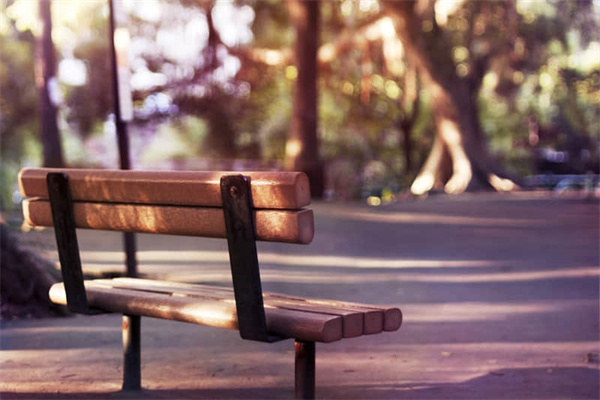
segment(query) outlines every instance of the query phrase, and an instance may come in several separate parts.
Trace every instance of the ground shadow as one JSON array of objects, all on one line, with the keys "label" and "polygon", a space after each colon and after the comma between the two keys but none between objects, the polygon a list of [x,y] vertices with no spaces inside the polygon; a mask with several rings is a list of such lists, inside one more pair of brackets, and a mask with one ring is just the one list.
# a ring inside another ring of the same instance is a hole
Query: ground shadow
[{"label": "ground shadow", "polygon": [[599,374],[599,369],[580,367],[574,368],[531,368],[499,369],[482,376],[462,382],[445,384],[412,382],[408,384],[388,385],[374,385],[347,387],[343,388],[328,386],[320,388],[319,397],[328,398],[415,399],[550,399],[600,399]]},{"label": "ground shadow", "polygon": [[[482,400],[487,399],[596,399],[600,398],[599,369],[579,367],[577,368],[552,368],[500,369],[467,381],[455,383],[422,383],[418,382],[391,384],[329,386],[325,385],[317,388],[317,398],[340,399],[474,399]],[[271,399],[294,398],[293,388],[280,387],[276,388],[239,388],[218,388],[191,390],[145,390],[138,392],[80,393],[26,393],[0,392],[0,398],[5,399],[136,399],[141,398],[150,399]]]}]

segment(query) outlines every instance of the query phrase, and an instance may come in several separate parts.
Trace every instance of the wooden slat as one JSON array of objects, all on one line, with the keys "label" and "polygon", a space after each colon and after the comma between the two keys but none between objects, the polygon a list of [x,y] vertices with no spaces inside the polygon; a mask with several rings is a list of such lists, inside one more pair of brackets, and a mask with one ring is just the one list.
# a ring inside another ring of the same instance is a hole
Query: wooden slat
[{"label": "wooden slat", "polygon": [[[231,301],[217,301],[132,290],[113,288],[91,283],[86,280],[86,289],[89,306],[112,312],[181,321],[229,329],[237,329],[237,322],[235,302]],[[342,339],[342,319],[336,316],[275,308],[266,308],[265,312],[268,334],[286,338],[292,338],[305,341],[331,342]],[[50,297],[53,303],[66,305],[66,297],[63,284],[59,283],[52,286],[50,290]]]},{"label": "wooden slat", "polygon": [[[165,282],[142,279],[118,278],[116,279],[97,279],[92,281],[88,281],[88,284],[99,285],[123,289],[133,289],[167,294],[177,296],[190,296],[200,298],[227,301],[234,301],[234,293],[232,289],[205,285],[194,285],[184,286]],[[277,308],[322,314],[333,315],[342,317],[343,323],[343,337],[348,338],[360,336],[364,333],[364,313],[359,311],[321,305],[310,304],[305,302],[291,301],[285,299],[273,298],[269,297],[267,293],[263,293],[264,306],[268,308]]]},{"label": "wooden slat", "polygon": [[[382,305],[374,305],[352,302],[300,297],[270,292],[263,292],[264,301],[266,302],[278,299],[285,301],[312,306],[332,307],[338,310],[342,310],[354,312],[361,312],[365,315],[364,326],[364,334],[373,334],[383,331],[394,331],[400,328],[402,321],[402,314],[399,308]],[[116,278],[111,281],[132,285],[149,285],[174,291],[183,289],[213,292],[218,290],[225,291],[230,291],[231,289],[198,284],[194,284],[175,282],[130,278]]]},{"label": "wooden slat", "polygon": [[[212,237],[226,238],[223,210],[219,208],[171,206],[155,206],[132,204],[95,203],[74,202],[75,225],[80,228],[181,235]],[[313,211],[308,208],[296,211],[284,210],[255,210],[255,227],[258,240],[306,244],[311,243],[314,233]],[[41,199],[24,199],[23,204],[23,212],[26,223],[33,226],[53,226],[49,201]]]},{"label": "wooden slat", "polygon": [[[383,315],[382,326],[382,330],[387,331],[394,331],[399,329],[402,323],[403,318],[401,310],[399,308],[390,306],[366,304],[351,302],[321,299],[309,298],[305,298],[276,293],[269,293],[270,296],[284,298],[288,298],[305,301],[312,304],[316,304],[327,305],[365,312],[365,315],[373,315],[373,318],[377,321],[381,321],[377,315],[381,314]],[[381,332],[381,330],[374,329],[370,332],[365,332],[365,334],[372,334]],[[377,326],[378,323],[373,322],[372,326]]]},{"label": "wooden slat", "polygon": [[265,307],[273,307],[281,309],[285,309],[294,310],[338,316],[342,317],[343,327],[343,338],[349,338],[356,337],[364,334],[365,329],[364,326],[364,313],[345,309],[327,306],[317,306],[309,304],[292,301],[288,301],[281,299],[271,298],[267,292],[263,299]]},{"label": "wooden slat", "polygon": [[46,183],[46,175],[50,172],[63,172],[68,174],[73,201],[107,202],[149,204],[204,206],[221,207],[220,178],[225,175],[237,175],[242,174],[251,177],[252,196],[254,208],[277,209],[298,209],[309,205],[311,200],[308,177],[302,172],[240,172],[226,171],[204,172],[182,171],[138,171],[75,169],[24,169],[20,171],[19,182],[21,193],[24,197],[33,197],[48,198]]}]

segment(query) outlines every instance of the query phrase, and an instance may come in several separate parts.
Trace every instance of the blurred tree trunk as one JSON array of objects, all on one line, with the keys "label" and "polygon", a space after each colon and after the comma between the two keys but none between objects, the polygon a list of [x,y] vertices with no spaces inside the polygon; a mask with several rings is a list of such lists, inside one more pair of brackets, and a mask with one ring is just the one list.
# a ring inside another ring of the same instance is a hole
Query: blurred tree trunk
[{"label": "blurred tree trunk", "polygon": [[420,81],[415,66],[410,61],[406,61],[406,71],[404,74],[402,85],[404,89],[399,99],[400,111],[400,115],[396,122],[396,125],[402,133],[403,140],[402,140],[406,173],[410,176],[413,172],[413,164],[412,153],[413,149],[412,142],[412,135],[420,110]]},{"label": "blurred tree trunk", "polygon": [[322,198],[324,187],[323,165],[320,159],[317,132],[318,118],[317,105],[318,101],[317,84],[317,54],[319,42],[319,1],[311,1],[293,0],[288,3],[291,19],[296,31],[294,54],[297,71],[297,77],[294,93],[293,112],[289,136],[286,144],[285,167],[288,170],[304,171],[310,179],[312,197]]},{"label": "blurred tree trunk", "polygon": [[417,66],[425,87],[431,95],[436,130],[433,147],[424,165],[412,185],[411,190],[416,195],[443,188],[447,193],[458,193],[468,190],[484,189],[509,190],[517,188],[513,182],[498,175],[502,173],[489,154],[485,137],[480,125],[477,98],[484,74],[487,59],[483,58],[478,61],[480,65],[474,65],[466,76],[460,78],[456,72],[452,52],[453,44],[436,25],[432,2],[399,1],[384,3],[394,19],[397,33],[405,48],[408,58]]},{"label": "blurred tree trunk", "polygon": [[48,167],[63,167],[64,163],[60,138],[57,121],[57,104],[59,94],[58,82],[56,76],[56,62],[55,51],[52,39],[51,4],[51,0],[39,0],[39,18],[41,29],[41,36],[36,39],[36,54],[35,65],[36,83],[39,94],[41,121],[41,140],[43,151],[43,166]]}]

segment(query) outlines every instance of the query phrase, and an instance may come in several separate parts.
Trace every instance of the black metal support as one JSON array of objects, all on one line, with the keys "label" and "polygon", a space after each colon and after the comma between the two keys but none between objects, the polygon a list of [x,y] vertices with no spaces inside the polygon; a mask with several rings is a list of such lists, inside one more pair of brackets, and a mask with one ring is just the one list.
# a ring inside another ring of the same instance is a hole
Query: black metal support
[{"label": "black metal support", "polygon": [[128,232],[123,232],[123,241],[126,258],[126,276],[134,278],[138,277],[137,267],[136,246],[136,238],[134,233]]},{"label": "black metal support", "polygon": [[88,307],[82,271],[77,238],[72,199],[67,175],[62,173],[49,173],[46,178],[48,191],[51,207],[54,228],[61,267],[61,271],[66,293],[68,307],[71,312],[88,314],[90,311]]},{"label": "black metal support", "polygon": [[[131,169],[131,165],[129,153],[129,141],[127,129],[127,123],[124,118],[120,103],[122,95],[130,96],[130,93],[120,93],[117,54],[114,39],[116,24],[115,7],[114,0],[109,0],[109,17],[110,39],[109,43],[111,58],[111,65],[112,83],[114,106],[115,124],[120,164],[120,169],[127,170]],[[124,250],[126,255],[126,276],[131,277],[137,277],[136,242],[134,233],[124,232],[123,237]]]},{"label": "black metal support", "polygon": [[221,191],[233,282],[236,304],[239,330],[241,337],[245,339],[267,342],[271,340],[267,332],[255,238],[255,232],[252,211],[252,203],[249,177],[238,176],[225,176],[221,178]]},{"label": "black metal support", "polygon": [[315,342],[305,342],[297,340],[295,342],[295,399],[315,399]]},{"label": "black metal support", "polygon": [[132,391],[137,390],[141,390],[141,342],[140,338],[141,334],[141,316],[124,315],[122,320],[123,326],[122,334],[123,336],[123,352],[124,356],[123,373],[123,384],[122,389]]}]

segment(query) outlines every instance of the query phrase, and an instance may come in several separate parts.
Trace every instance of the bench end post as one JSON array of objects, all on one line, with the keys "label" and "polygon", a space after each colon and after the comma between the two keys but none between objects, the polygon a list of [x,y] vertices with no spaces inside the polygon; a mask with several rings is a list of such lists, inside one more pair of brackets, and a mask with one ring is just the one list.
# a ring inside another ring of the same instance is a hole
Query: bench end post
[{"label": "bench end post", "polygon": [[69,186],[69,180],[67,175],[63,173],[48,173],[46,179],[58,252],[61,267],[61,271],[66,293],[68,309],[72,312],[86,314],[90,313],[87,301],[77,238],[72,198]]},{"label": "bench end post", "polygon": [[253,218],[250,178],[240,175],[222,176],[220,183],[223,208],[229,252],[239,331],[242,338],[246,339],[266,342],[271,341],[267,332],[258,260],[255,239],[255,230]]}]

